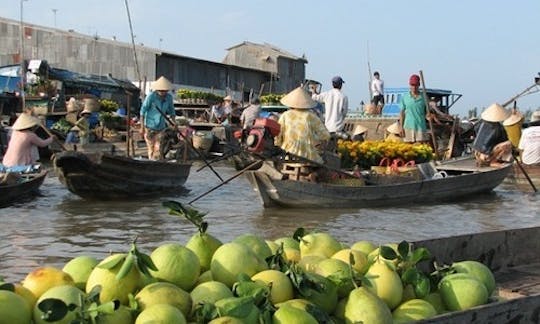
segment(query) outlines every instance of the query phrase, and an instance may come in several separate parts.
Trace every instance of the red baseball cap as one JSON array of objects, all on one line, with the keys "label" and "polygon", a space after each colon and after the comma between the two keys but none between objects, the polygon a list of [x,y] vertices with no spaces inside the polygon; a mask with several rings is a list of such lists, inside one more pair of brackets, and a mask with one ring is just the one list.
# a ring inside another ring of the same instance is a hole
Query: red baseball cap
[{"label": "red baseball cap", "polygon": [[419,86],[420,84],[420,77],[418,75],[414,74],[412,76],[411,74],[409,81],[409,85],[415,86]]}]

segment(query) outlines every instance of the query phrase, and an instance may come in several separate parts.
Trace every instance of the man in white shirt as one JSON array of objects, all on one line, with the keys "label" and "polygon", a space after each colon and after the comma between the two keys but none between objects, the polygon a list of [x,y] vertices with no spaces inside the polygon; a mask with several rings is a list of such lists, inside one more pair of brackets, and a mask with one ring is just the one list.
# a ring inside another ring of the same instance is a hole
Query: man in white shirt
[{"label": "man in white shirt", "polygon": [[341,89],[344,82],[340,76],[335,76],[332,80],[333,89],[319,94],[315,92],[312,95],[312,99],[319,102],[323,102],[325,106],[324,109],[325,110],[324,117],[325,125],[330,133],[334,133],[343,131],[345,120],[348,110],[348,97],[343,93]]},{"label": "man in white shirt", "polygon": [[540,111],[536,111],[532,114],[531,119],[530,126],[524,129],[521,136],[518,147],[521,153],[521,160],[523,164],[530,165],[540,165]]},{"label": "man in white shirt", "polygon": [[385,103],[384,98],[384,81],[380,79],[380,75],[379,72],[374,72],[374,78],[371,83],[372,100],[371,102],[376,106],[377,106],[379,112],[379,114],[382,109]]}]

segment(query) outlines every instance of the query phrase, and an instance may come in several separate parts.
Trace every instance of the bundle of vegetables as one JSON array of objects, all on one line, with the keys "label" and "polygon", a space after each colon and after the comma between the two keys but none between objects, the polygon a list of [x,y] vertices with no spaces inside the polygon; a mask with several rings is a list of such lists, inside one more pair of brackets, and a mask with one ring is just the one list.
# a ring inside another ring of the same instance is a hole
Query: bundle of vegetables
[{"label": "bundle of vegetables", "polygon": [[284,94],[280,94],[270,93],[271,94],[264,95],[260,97],[260,100],[262,104],[271,105],[280,105],[280,101]]},{"label": "bundle of vegetables", "polygon": [[429,161],[433,159],[433,149],[427,144],[394,142],[374,141],[367,141],[361,142],[345,140],[338,140],[338,153],[341,159],[342,166],[345,168],[350,168],[357,166],[363,169],[368,169],[372,166],[377,166],[383,158],[388,158],[389,160],[400,159],[406,162],[413,161],[417,164]]},{"label": "bundle of vegetables", "polygon": [[198,91],[186,89],[179,89],[176,94],[177,99],[201,99],[213,102],[218,102],[222,101],[223,97],[210,92]]},{"label": "bundle of vegetables", "polygon": [[124,123],[124,119],[120,116],[118,116],[110,112],[100,112],[99,116],[99,120],[102,125],[107,128],[111,129],[120,128]]},{"label": "bundle of vegetables", "polygon": [[73,126],[64,118],[61,118],[51,126],[51,129],[55,130],[65,135],[66,134],[68,133]]},{"label": "bundle of vegetables", "polygon": [[101,99],[100,98],[99,103],[100,101],[101,111],[106,112],[116,112],[119,107],[119,105],[116,101],[105,99]]}]

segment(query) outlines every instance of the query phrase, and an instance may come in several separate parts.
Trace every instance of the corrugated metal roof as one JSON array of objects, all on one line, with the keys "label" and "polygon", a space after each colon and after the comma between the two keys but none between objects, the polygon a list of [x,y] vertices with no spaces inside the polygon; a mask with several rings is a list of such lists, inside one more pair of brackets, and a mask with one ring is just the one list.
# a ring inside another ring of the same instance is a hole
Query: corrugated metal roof
[{"label": "corrugated metal roof", "polygon": [[270,55],[276,56],[280,56],[295,60],[301,60],[307,63],[307,59],[305,57],[301,57],[297,56],[278,47],[268,43],[259,44],[247,41],[241,43],[228,48],[226,49],[229,51],[236,48],[244,46],[249,47],[257,48],[264,51]]}]

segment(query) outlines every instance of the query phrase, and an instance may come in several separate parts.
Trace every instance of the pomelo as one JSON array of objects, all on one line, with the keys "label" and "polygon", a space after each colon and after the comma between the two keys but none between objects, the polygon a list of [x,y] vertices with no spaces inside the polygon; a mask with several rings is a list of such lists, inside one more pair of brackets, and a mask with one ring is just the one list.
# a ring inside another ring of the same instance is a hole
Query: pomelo
[{"label": "pomelo", "polygon": [[212,273],[211,270],[206,270],[208,271],[203,272],[199,277],[195,285],[196,286],[202,283],[210,281],[213,281]]},{"label": "pomelo", "polygon": [[367,287],[370,291],[383,300],[387,304],[390,309],[393,309],[399,305],[402,299],[403,293],[403,285],[401,279],[398,274],[383,261],[379,260],[372,264],[366,273],[365,278],[370,282],[370,286]]},{"label": "pomelo", "polygon": [[73,279],[76,287],[80,289],[84,290],[86,286],[86,282],[90,274],[94,268],[99,262],[96,258],[89,256],[77,256],[65,264],[62,270],[70,275]]},{"label": "pomelo", "polygon": [[349,293],[355,288],[352,280],[352,274],[350,270],[350,266],[348,264],[341,260],[333,258],[322,260],[322,261],[318,263],[315,273],[323,276],[329,279],[335,283],[338,289],[338,298],[342,298],[348,296]]},{"label": "pomelo", "polygon": [[330,234],[326,233],[312,233],[302,237],[299,245],[302,258],[308,255],[320,255],[329,258],[342,248],[341,244],[334,238]]},{"label": "pomelo", "polygon": [[303,270],[307,272],[315,272],[318,264],[323,260],[327,259],[327,257],[319,255],[310,255],[306,256],[303,256],[298,263],[298,266]]},{"label": "pomelo", "polygon": [[160,246],[153,251],[150,256],[158,270],[156,271],[150,270],[152,276],[162,281],[166,281],[176,285],[186,291],[190,291],[194,286],[200,274],[200,262],[198,256],[191,250],[179,244],[173,243],[167,243]]},{"label": "pomelo", "polygon": [[300,250],[299,243],[300,245],[300,242],[291,237],[282,237],[275,240],[274,241],[278,246],[282,244],[284,248],[292,248],[298,250]]},{"label": "pomelo", "polygon": [[295,298],[297,299],[291,299],[281,303],[276,304],[274,305],[278,308],[284,305],[287,305],[305,310],[309,306],[307,305],[314,306],[316,305],[314,304],[309,301],[305,299]]},{"label": "pomelo", "polygon": [[143,311],[138,315],[134,324],[187,324],[186,319],[182,312],[177,308],[171,305],[167,304],[155,304],[150,306]]},{"label": "pomelo", "polygon": [[299,250],[293,248],[287,247],[286,246],[283,250],[283,255],[284,259],[288,262],[292,262],[297,263],[299,262],[301,258],[301,254]]},{"label": "pomelo", "polygon": [[442,314],[446,312],[442,299],[439,293],[437,292],[433,292],[421,299],[423,299],[427,301],[434,307],[438,314]]},{"label": "pomelo", "polygon": [[345,319],[346,323],[359,323],[382,324],[393,324],[392,314],[385,302],[364,287],[359,287],[350,292],[345,308]]},{"label": "pomelo", "polygon": [[173,284],[166,282],[156,282],[145,287],[134,296],[141,310],[144,310],[153,305],[158,304],[168,304],[179,309],[184,315],[187,318],[191,312],[192,306],[191,295],[179,287]]},{"label": "pomelo", "polygon": [[268,268],[265,262],[258,257],[255,253],[244,244],[233,242],[224,244],[216,250],[211,262],[211,268],[212,278],[223,283],[231,288],[237,280],[237,276],[241,273],[244,273],[250,277],[259,272]]},{"label": "pomelo", "polygon": [[275,270],[265,270],[258,273],[251,277],[252,281],[259,282],[270,287],[270,300],[273,305],[292,299],[294,296],[294,292],[292,284],[289,277],[282,272]]},{"label": "pomelo", "polygon": [[409,284],[407,284],[403,289],[403,293],[401,303],[403,303],[409,300],[415,299],[417,298],[414,289],[413,285]]},{"label": "pomelo", "polygon": [[131,310],[127,307],[121,304],[120,307],[110,314],[99,314],[96,320],[96,324],[132,324],[134,321],[134,317]]},{"label": "pomelo", "polygon": [[370,241],[363,240],[355,242],[350,248],[353,250],[356,250],[361,252],[365,254],[366,256],[378,247]]},{"label": "pomelo", "polygon": [[272,255],[272,252],[270,248],[266,243],[266,241],[258,236],[251,234],[244,234],[239,236],[238,236],[232,240],[232,242],[244,244],[256,254],[260,258],[263,260]]},{"label": "pomelo", "polygon": [[208,322],[208,324],[244,324],[244,321],[241,319],[235,317],[229,316],[224,316],[211,320],[213,321]]},{"label": "pomelo", "polygon": [[331,314],[335,309],[337,305],[338,297],[337,291],[337,287],[334,282],[322,276],[315,273],[306,273],[308,279],[312,281],[317,285],[318,285],[318,289],[314,289],[310,288],[305,291],[301,298],[305,299],[323,309],[327,314]]},{"label": "pomelo", "polygon": [[445,276],[439,283],[439,292],[445,308],[451,311],[464,310],[468,309],[472,307],[485,304],[487,301],[489,296],[486,286],[480,281],[468,274],[460,273],[456,273]]},{"label": "pomelo", "polygon": [[265,242],[268,246],[270,248],[272,256],[273,255],[275,255],[280,246],[274,242],[269,240],[265,240]]},{"label": "pomelo", "polygon": [[29,309],[32,310],[37,300],[33,293],[28,289],[21,284],[19,283],[15,283],[14,286],[14,292],[18,295],[24,298],[28,305],[29,305]]},{"label": "pomelo", "polygon": [[53,287],[63,285],[73,285],[75,284],[71,276],[59,269],[52,267],[46,266],[48,267],[41,267],[34,270],[28,274],[22,283],[24,287],[31,291],[34,295],[37,300],[44,292]]},{"label": "pomelo", "polygon": [[199,303],[213,303],[224,298],[233,297],[232,291],[224,284],[220,282],[216,281],[210,281],[199,284],[195,287],[190,293],[193,305],[193,308],[196,308]]},{"label": "pomelo", "polygon": [[428,302],[422,299],[411,299],[400,305],[395,309],[392,313],[394,324],[400,324],[409,323],[433,317],[437,315],[437,312],[433,306]]},{"label": "pomelo", "polygon": [[119,280],[115,278],[120,269],[121,269],[123,262],[120,262],[110,269],[100,268],[100,265],[105,264],[113,259],[124,257],[127,255],[125,254],[112,254],[103,260],[93,269],[88,278],[86,286],[86,293],[90,292],[94,287],[99,285],[101,286],[100,301],[102,303],[114,300],[119,300],[121,304],[128,305],[128,296],[131,292],[133,294],[140,285],[141,275],[135,264],[131,269],[126,276]]},{"label": "pomelo", "polygon": [[364,274],[367,270],[369,266],[366,254],[360,251],[352,249],[342,249],[330,257],[336,259],[343,261],[348,264],[350,263],[351,254],[354,261],[354,265],[352,267],[356,272],[360,274]]},{"label": "pomelo", "polygon": [[273,314],[272,321],[273,324],[288,324],[292,323],[299,324],[317,324],[318,322],[313,316],[306,311],[289,305],[283,305]]},{"label": "pomelo", "polygon": [[[63,285],[61,286],[56,286],[51,288],[41,295],[41,296],[37,301],[33,311],[33,315],[34,323],[37,324],[53,323],[60,324],[69,324],[77,318],[77,313],[82,305],[81,302],[85,297],[85,293],[78,288],[72,285]],[[43,300],[51,298],[63,300],[62,301],[68,306],[72,304],[77,306],[74,310],[70,310],[61,320],[52,322],[42,319],[43,313],[38,306]]]},{"label": "pomelo", "polygon": [[0,323],[10,324],[11,323],[30,323],[32,318],[32,312],[27,303],[22,297],[15,293],[11,291],[5,290],[0,290]]},{"label": "pomelo", "polygon": [[212,257],[217,248],[222,245],[221,241],[208,233],[199,233],[194,234],[186,244],[185,247],[191,250],[195,253],[199,259],[200,265],[200,271],[203,272],[209,270]]},{"label": "pomelo", "polygon": [[453,263],[451,267],[459,273],[465,273],[470,275],[482,282],[486,287],[489,295],[491,295],[495,289],[496,285],[495,279],[493,274],[487,266],[480,262],[471,260],[470,260]]}]

